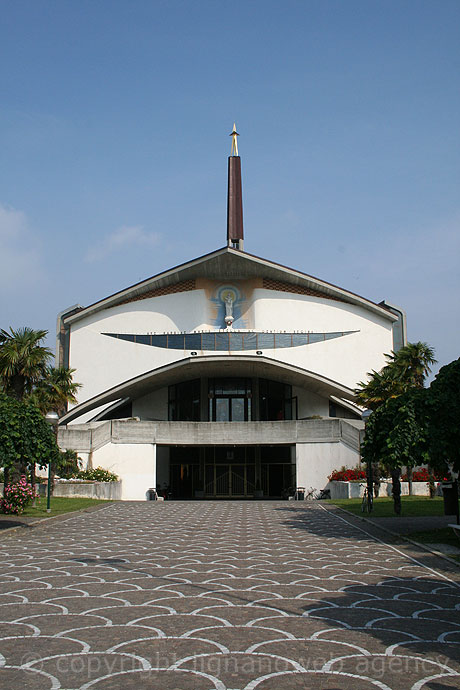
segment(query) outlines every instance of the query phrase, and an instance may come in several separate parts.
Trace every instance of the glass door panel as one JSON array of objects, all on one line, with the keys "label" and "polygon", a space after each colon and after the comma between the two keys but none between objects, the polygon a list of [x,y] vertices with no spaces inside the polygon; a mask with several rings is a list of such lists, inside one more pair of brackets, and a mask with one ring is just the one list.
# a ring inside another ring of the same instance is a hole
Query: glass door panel
[{"label": "glass door panel", "polygon": [[231,496],[241,496],[245,495],[245,466],[232,465],[231,468]]},{"label": "glass door panel", "polygon": [[229,495],[230,491],[230,467],[227,465],[221,465],[223,466],[215,465],[215,494],[218,496],[222,496]]},{"label": "glass door panel", "polygon": [[229,413],[230,407],[230,402],[229,398],[215,398],[215,421],[220,422],[225,422],[230,421]]},{"label": "glass door panel", "polygon": [[245,421],[245,399],[241,397],[241,398],[233,397],[235,398],[231,398],[231,421]]}]

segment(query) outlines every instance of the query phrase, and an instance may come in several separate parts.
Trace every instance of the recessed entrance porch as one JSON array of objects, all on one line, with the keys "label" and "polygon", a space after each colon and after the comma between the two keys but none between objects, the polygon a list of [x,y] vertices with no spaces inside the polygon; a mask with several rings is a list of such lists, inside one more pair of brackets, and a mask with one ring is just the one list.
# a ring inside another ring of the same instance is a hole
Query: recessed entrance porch
[{"label": "recessed entrance porch", "polygon": [[259,446],[160,446],[157,450],[157,487],[161,491],[167,491],[172,499],[207,499],[236,498],[240,499],[267,498],[283,498],[296,484],[295,446],[285,445]]}]

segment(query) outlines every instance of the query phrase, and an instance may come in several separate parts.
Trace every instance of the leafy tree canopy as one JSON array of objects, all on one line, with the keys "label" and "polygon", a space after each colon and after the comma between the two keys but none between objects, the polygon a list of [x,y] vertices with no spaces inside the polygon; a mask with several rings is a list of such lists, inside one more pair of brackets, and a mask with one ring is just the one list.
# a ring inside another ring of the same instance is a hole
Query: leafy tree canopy
[{"label": "leafy tree canopy", "polygon": [[431,367],[436,361],[433,348],[422,342],[410,343],[403,347],[396,353],[386,355],[388,363],[380,372],[373,371],[368,374],[370,380],[366,383],[360,382],[359,386],[355,391],[358,403],[374,410],[391,398],[396,398],[413,388],[423,388],[426,376],[430,373]]},{"label": "leafy tree canopy", "polygon": [[44,377],[37,383],[30,396],[31,400],[37,405],[43,414],[45,414],[50,411],[56,411],[60,418],[67,411],[67,402],[77,403],[76,394],[81,385],[71,380],[76,369],[61,367],[57,368],[49,367],[44,371]]},{"label": "leafy tree canopy", "polygon": [[42,466],[44,466],[58,457],[58,450],[54,433],[36,406],[29,402],[24,402],[0,392],[0,438],[1,460],[3,467],[7,469],[15,469],[22,468],[23,472],[27,465],[35,462]]},{"label": "leafy tree canopy", "polygon": [[447,462],[452,462],[456,471],[460,471],[460,358],[441,368],[427,392],[429,415],[429,447],[430,457],[435,465],[441,469],[445,469]]},{"label": "leafy tree canopy", "polygon": [[42,342],[47,334],[47,330],[35,330],[26,327],[15,330],[11,328],[10,332],[0,329],[0,381],[4,391],[20,400],[33,389],[34,385],[45,377],[47,366],[52,357],[51,349],[43,346]]},{"label": "leafy tree canopy", "polygon": [[390,468],[422,464],[427,461],[427,412],[425,390],[414,388],[396,397],[390,398],[378,407],[370,417],[366,426],[366,434],[362,446],[362,457],[365,462],[381,462]]}]

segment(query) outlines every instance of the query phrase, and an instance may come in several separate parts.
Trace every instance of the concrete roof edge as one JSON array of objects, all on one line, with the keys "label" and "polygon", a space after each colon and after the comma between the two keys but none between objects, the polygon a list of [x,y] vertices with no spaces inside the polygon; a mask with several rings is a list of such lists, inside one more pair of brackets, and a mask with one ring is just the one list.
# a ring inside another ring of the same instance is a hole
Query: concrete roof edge
[{"label": "concrete roof edge", "polygon": [[357,294],[339,287],[333,284],[297,270],[258,256],[229,247],[223,247],[162,272],[128,287],[90,305],[82,309],[77,313],[64,319],[66,324],[71,324],[91,314],[106,308],[110,308],[126,298],[135,291],[145,291],[157,282],[205,263],[220,255],[228,254],[240,260],[252,262],[264,267],[273,269],[279,273],[279,278],[288,277],[294,277],[300,281],[307,281],[320,291],[324,291],[324,298],[328,299],[328,295],[339,297],[342,301],[360,306],[375,313],[393,322],[397,320],[396,316],[387,308]]},{"label": "concrete roof edge", "polygon": [[249,364],[266,364],[274,368],[298,375],[322,385],[326,388],[331,389],[329,395],[335,394],[339,397],[345,396],[351,400],[355,397],[354,391],[346,386],[315,372],[310,371],[297,366],[282,362],[265,356],[243,355],[205,355],[184,358],[154,369],[120,383],[75,406],[62,417],[59,424],[64,425],[84,414],[106,403],[110,403],[125,397],[129,398],[128,389],[141,384],[162,374],[178,370],[187,365],[194,366],[198,363],[203,364],[210,363],[214,364],[222,362],[243,362]]},{"label": "concrete roof edge", "polygon": [[127,297],[133,291],[138,288],[159,280],[179,271],[183,271],[185,268],[189,268],[204,261],[229,249],[228,247],[224,247],[212,252],[183,263],[141,281],[119,291],[82,309],[82,311],[68,318],[65,323],[71,323],[84,317],[93,312],[112,306],[112,303]]}]

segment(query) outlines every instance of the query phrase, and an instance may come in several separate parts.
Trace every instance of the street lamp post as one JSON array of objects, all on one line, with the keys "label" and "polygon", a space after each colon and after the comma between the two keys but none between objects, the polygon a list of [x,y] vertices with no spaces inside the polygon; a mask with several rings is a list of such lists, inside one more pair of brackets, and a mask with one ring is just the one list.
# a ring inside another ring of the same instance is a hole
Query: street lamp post
[{"label": "street lamp post", "polygon": [[[46,414],[45,418],[46,420],[55,431],[59,421],[59,417],[57,413],[53,411],[51,411]],[[51,512],[50,502],[51,498],[51,460],[48,465],[48,471],[47,494],[47,513]]]}]

